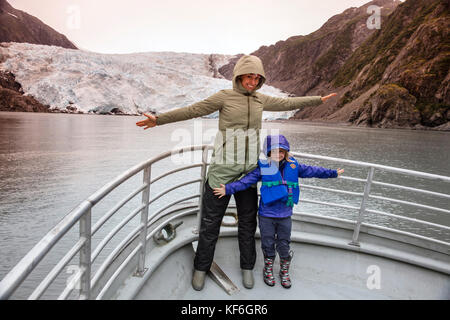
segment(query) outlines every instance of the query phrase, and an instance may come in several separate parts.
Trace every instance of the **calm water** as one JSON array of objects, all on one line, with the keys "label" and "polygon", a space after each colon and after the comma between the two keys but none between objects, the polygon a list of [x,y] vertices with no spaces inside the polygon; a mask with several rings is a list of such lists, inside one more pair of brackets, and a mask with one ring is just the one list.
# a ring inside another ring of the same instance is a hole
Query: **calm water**
[{"label": "calm water", "polygon": [[[0,279],[33,247],[35,243],[71,210],[105,184],[129,168],[162,152],[180,145],[179,132],[193,133],[201,127],[204,143],[211,143],[211,135],[217,126],[217,120],[194,120],[159,127],[145,131],[134,125],[141,117],[19,113],[0,112]],[[290,141],[292,150],[296,151],[375,163],[436,174],[450,176],[450,132],[371,129],[308,124],[297,122],[268,122],[263,124],[264,129],[279,129]],[[367,217],[367,221],[435,237],[441,240],[450,241],[448,232],[433,228],[429,228],[385,217]],[[374,179],[394,183],[401,183],[414,187],[426,188],[439,192],[450,193],[449,184],[428,181],[421,179],[410,179],[381,172],[375,174]],[[392,205],[389,212],[400,213],[439,224],[450,225],[450,215],[444,213],[424,211],[413,211],[400,205]],[[301,198],[359,205],[344,196],[303,189]],[[363,185],[339,179],[320,181],[309,179],[303,183],[340,187],[348,190],[362,192]],[[331,163],[304,160],[308,164],[315,164],[332,168],[343,167],[347,176],[365,178],[367,174],[364,170]],[[450,209],[449,200],[416,196],[410,199],[438,207]],[[324,208],[325,214],[354,219],[357,213]],[[305,212],[320,213],[317,208],[303,203],[299,208]],[[373,200],[373,208],[387,209]],[[203,142],[193,138],[191,142],[198,144]],[[185,134],[183,142],[187,142],[189,134]],[[373,191],[382,195],[383,189]],[[395,191],[385,196],[395,196]],[[134,189],[124,191],[127,195]]]}]

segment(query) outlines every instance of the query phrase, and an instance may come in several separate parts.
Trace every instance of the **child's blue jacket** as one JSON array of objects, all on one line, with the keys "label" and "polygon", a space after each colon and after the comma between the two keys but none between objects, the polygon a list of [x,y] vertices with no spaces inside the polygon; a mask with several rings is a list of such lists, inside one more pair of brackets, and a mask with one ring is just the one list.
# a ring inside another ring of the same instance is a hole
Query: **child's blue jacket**
[{"label": "child's blue jacket", "polygon": [[[284,218],[292,215],[292,207],[287,205],[287,199],[282,199],[266,205],[260,198],[259,209],[259,215],[267,217],[278,218]],[[228,184],[226,184],[226,194],[230,195],[248,188],[262,179],[261,169],[258,165],[258,167],[239,180]],[[336,170],[329,169],[321,167],[304,165],[303,163],[298,165],[299,178],[336,178],[338,175]],[[279,170],[282,174],[287,161],[283,160],[280,164]]]}]

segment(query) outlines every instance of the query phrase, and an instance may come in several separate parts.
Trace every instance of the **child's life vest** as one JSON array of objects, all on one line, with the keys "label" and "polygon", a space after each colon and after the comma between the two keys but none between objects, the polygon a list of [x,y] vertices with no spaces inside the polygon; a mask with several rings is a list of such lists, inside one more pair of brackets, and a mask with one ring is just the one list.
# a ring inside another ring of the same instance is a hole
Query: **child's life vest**
[{"label": "child's life vest", "polygon": [[298,181],[299,173],[298,162],[293,158],[288,159],[285,163],[282,174],[275,163],[260,159],[258,164],[261,170],[262,182],[260,192],[263,203],[267,205],[280,200],[286,201],[287,206],[293,207],[293,205],[298,203],[300,191]]}]

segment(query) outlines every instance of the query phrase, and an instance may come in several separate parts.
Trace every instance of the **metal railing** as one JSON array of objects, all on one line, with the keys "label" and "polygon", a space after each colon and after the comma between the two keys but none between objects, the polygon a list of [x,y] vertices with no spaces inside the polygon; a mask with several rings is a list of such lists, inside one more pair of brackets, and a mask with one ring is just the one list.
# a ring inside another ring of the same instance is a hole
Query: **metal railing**
[{"label": "metal railing", "polygon": [[[307,188],[327,191],[361,197],[360,207],[305,199],[301,199],[302,202],[311,203],[354,210],[358,210],[358,215],[351,242],[348,244],[359,246],[358,238],[365,214],[369,213],[387,216],[438,228],[446,230],[450,230],[450,226],[447,226],[405,216],[367,208],[367,203],[369,199],[376,199],[396,203],[405,204],[413,207],[427,209],[432,211],[450,214],[450,210],[393,198],[371,195],[371,189],[373,185],[377,185],[395,189],[405,190],[430,196],[434,196],[446,199],[450,199],[450,194],[448,194],[388,183],[373,180],[374,178],[375,170],[416,177],[448,183],[448,187],[446,190],[450,191],[450,177],[409,170],[376,164],[364,162],[342,159],[296,152],[292,152],[293,156],[309,159],[328,161],[364,168],[367,170],[367,178],[363,179],[343,176],[339,178],[351,181],[363,182],[365,187],[361,193],[313,186],[302,184],[302,188]],[[449,243],[432,239],[438,243],[449,245]]]},{"label": "metal railing", "polygon": [[[132,254],[138,254],[138,262],[136,270],[137,277],[145,272],[145,253],[149,221],[153,220],[163,209],[149,215],[149,205],[163,195],[184,185],[195,183],[200,183],[199,191],[203,190],[203,186],[206,173],[208,150],[212,150],[212,146],[202,145],[204,146],[194,146],[166,152],[150,160],[144,162],[128,170],[101,188],[68,214],[34,246],[0,282],[0,299],[8,299],[56,244],[74,227],[79,226],[79,236],[78,240],[57,263],[31,294],[28,299],[39,299],[57,277],[74,257],[79,253],[79,265],[78,272],[66,286],[57,299],[67,299],[75,288],[74,283],[79,283],[79,299],[92,299],[91,288],[96,285],[118,252],[136,235],[140,237],[139,245]],[[101,217],[92,228],[91,223],[91,210],[105,197],[123,183],[141,172],[143,173],[143,184],[118,203],[109,211]],[[173,154],[195,151],[202,151],[202,162],[198,164],[193,164],[172,170],[152,179],[151,174],[151,168],[157,162],[169,157]],[[174,173],[196,167],[201,167],[201,174],[199,179],[188,181],[170,188],[150,199],[150,188],[153,183]],[[133,211],[111,230],[92,252],[91,243],[93,235],[127,203],[141,193],[142,196],[141,205]],[[108,256],[93,276],[91,272],[92,264],[109,241],[134,217],[141,213],[140,225],[135,228],[128,235]],[[170,203],[166,208],[177,203],[199,197],[201,202],[202,192],[198,194]]]},{"label": "metal railing", "polygon": [[[197,213],[197,228],[199,228],[203,186],[205,182],[208,155],[213,146],[202,145],[189,147],[163,153],[128,170],[100,189],[68,214],[30,250],[12,270],[0,281],[0,299],[9,299],[35,268],[64,235],[78,225],[79,229],[78,240],[54,266],[32,292],[28,299],[39,299],[73,258],[79,255],[78,272],[75,279],[79,285],[79,299],[101,299],[118,274],[131,259],[137,255],[136,276],[141,276],[146,271],[145,264],[146,247],[149,239],[161,229],[159,227],[149,232],[149,227],[175,205],[198,198],[198,202],[184,207],[189,210],[174,217]],[[332,192],[361,198],[358,206],[300,198],[302,202],[354,210],[359,213],[354,223],[353,237],[348,244],[359,246],[360,229],[366,214],[384,215],[439,228],[448,232],[448,226],[368,208],[368,199],[397,203],[450,215],[450,210],[423,204],[371,194],[371,186],[377,185],[389,188],[424,194],[450,200],[450,195],[433,191],[394,184],[374,180],[376,170],[440,181],[450,185],[450,177],[442,176],[369,163],[294,152],[291,155],[301,158],[323,161],[329,161],[362,168],[367,171],[367,179],[345,176],[339,178],[349,181],[365,183],[361,192],[349,191],[303,184],[301,188]],[[92,209],[106,196],[127,180],[143,172],[142,184],[109,210],[92,226]],[[188,165],[168,171],[152,179],[152,165],[174,154],[202,151],[201,162]],[[132,211],[103,238],[94,250],[92,248],[92,236],[125,205],[139,194],[141,195],[140,205]],[[154,183],[175,173],[197,167],[201,168],[200,177],[178,184],[168,183],[172,186],[152,197],[151,187]],[[96,297],[92,296],[92,288],[97,285],[118,253],[134,238],[138,238],[138,244],[118,268]],[[109,254],[94,274],[92,268],[93,262],[98,258],[100,253],[116,234],[139,213],[141,214],[139,223]],[[184,186],[199,183],[199,193],[176,200],[153,212],[149,212],[149,206],[163,196]],[[67,284],[57,299],[67,299],[75,288],[72,282]],[[450,243],[444,241],[417,235],[418,239],[425,239],[450,248]],[[171,217],[167,222],[175,218]]]}]

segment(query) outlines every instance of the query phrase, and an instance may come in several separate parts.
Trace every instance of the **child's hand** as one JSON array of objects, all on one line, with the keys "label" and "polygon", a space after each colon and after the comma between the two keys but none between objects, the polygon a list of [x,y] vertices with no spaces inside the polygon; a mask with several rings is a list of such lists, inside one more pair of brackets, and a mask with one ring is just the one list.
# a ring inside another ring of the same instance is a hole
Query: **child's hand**
[{"label": "child's hand", "polygon": [[222,187],[218,188],[213,188],[213,193],[220,198],[226,195],[226,192],[225,185],[221,184],[219,185]]},{"label": "child's hand", "polygon": [[344,169],[342,169],[338,168],[337,170],[338,178],[343,172],[344,174]]}]

